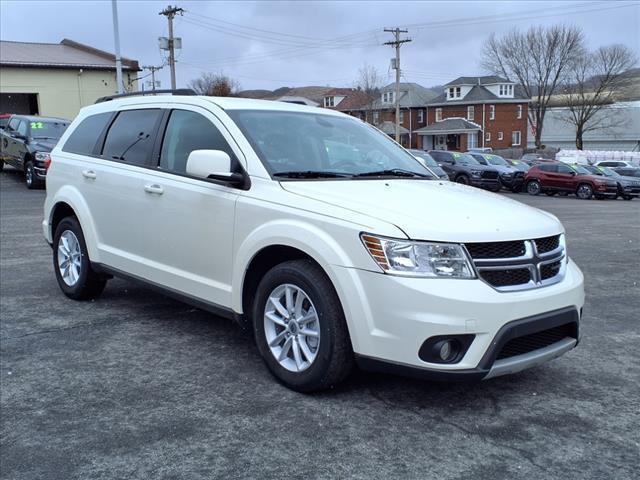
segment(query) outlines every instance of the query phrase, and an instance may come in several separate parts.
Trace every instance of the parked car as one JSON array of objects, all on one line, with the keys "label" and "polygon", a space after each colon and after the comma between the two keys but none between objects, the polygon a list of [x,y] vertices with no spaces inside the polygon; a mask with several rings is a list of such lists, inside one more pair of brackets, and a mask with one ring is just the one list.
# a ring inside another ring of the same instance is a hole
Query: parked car
[{"label": "parked car", "polygon": [[625,176],[630,177],[640,178],[640,168],[636,167],[620,167],[618,168],[613,168],[613,170],[621,175]]},{"label": "parked car", "polygon": [[534,196],[543,193],[552,196],[558,193],[575,193],[580,199],[589,199],[594,196],[598,199],[609,197],[613,198],[617,197],[617,183],[604,177],[597,176],[592,174],[582,166],[572,166],[559,162],[553,163],[544,163],[533,166],[527,173],[524,180],[527,193]]},{"label": "parked car", "polygon": [[11,116],[11,114],[3,113],[1,114],[0,115],[0,129],[4,129],[6,126]]},{"label": "parked car", "polygon": [[600,161],[595,163],[594,166],[606,167],[615,168],[620,168],[625,167],[630,168],[635,166],[629,162],[625,161],[615,160],[607,160],[605,161]]},{"label": "parked car", "polygon": [[[139,280],[191,303],[245,323],[253,331],[258,351],[275,378],[299,392],[328,388],[345,378],[356,362],[364,368],[442,379],[483,379],[516,372],[556,357],[577,346],[584,295],[583,276],[573,260],[568,259],[563,225],[553,215],[474,188],[432,180],[418,160],[377,129],[350,116],[328,109],[251,99],[161,95],[114,98],[82,109],[51,154],[43,221],[43,234],[52,247],[54,273],[62,293],[75,300],[94,298],[102,292],[110,275]],[[325,142],[355,147],[356,158],[333,157]],[[480,172],[494,172],[471,161]],[[91,308],[108,308],[102,302]]]},{"label": "parked car", "polygon": [[505,159],[510,165],[516,169],[525,173],[530,169],[530,165],[520,160],[509,159],[505,158]]},{"label": "parked car", "polygon": [[488,189],[495,192],[499,191],[502,188],[499,180],[499,173],[496,168],[482,165],[470,155],[462,153],[442,150],[432,150],[428,152],[438,164],[447,174],[450,180],[460,183]]},{"label": "parked car", "polygon": [[471,147],[468,152],[481,153],[489,153],[493,151],[494,150],[490,147]]},{"label": "parked car", "polygon": [[524,172],[521,171],[513,167],[503,158],[497,155],[485,153],[481,153],[467,152],[481,164],[494,167],[499,173],[499,179],[502,186],[514,192],[521,192],[524,180]]},{"label": "parked car", "polygon": [[584,166],[585,169],[595,175],[607,177],[617,183],[617,196],[622,198],[625,200],[631,200],[635,197],[640,196],[640,179],[632,177],[626,177],[607,167],[588,166]]},{"label": "parked car", "polygon": [[58,118],[17,115],[12,115],[9,120],[5,129],[0,131],[0,172],[6,163],[24,172],[26,186],[30,189],[43,187],[50,160],[50,152],[69,124],[68,120]]},{"label": "parked car", "polygon": [[427,152],[422,150],[410,149],[409,152],[415,157],[431,172],[438,178],[442,180],[448,180],[449,178],[447,174]]}]

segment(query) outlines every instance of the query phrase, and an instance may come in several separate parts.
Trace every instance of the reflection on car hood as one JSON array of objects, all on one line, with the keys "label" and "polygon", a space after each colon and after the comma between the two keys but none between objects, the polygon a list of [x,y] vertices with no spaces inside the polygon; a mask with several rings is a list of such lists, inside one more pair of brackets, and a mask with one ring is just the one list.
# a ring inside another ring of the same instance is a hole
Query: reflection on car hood
[{"label": "reflection on car hood", "polygon": [[385,221],[402,229],[410,238],[417,239],[461,242],[510,240],[543,237],[560,233],[564,230],[557,218],[552,215],[497,194],[490,193],[483,190],[454,183],[429,180],[390,179],[386,180],[288,181],[281,182],[282,188],[292,193],[363,214]]},{"label": "reflection on car hood", "polygon": [[51,152],[55,146],[58,140],[56,139],[37,139],[30,142],[30,146],[36,151],[43,152]]}]

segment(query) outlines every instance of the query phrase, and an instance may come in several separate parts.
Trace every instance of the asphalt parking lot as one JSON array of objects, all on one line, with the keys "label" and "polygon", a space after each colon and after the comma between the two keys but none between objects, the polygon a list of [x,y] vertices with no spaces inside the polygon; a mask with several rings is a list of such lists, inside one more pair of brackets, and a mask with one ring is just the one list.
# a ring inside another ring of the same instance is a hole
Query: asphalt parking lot
[{"label": "asphalt parking lot", "polygon": [[586,273],[587,295],[580,346],[560,359],[520,374],[473,384],[435,384],[386,375],[356,372],[343,387],[322,394],[302,395],[280,386],[263,366],[251,338],[232,323],[122,280],[112,280],[101,298],[95,302],[75,303],[60,294],[53,273],[50,248],[43,241],[40,224],[45,191],[27,191],[18,173],[8,169],[0,175],[0,339],[1,432],[0,475],[2,479],[211,478],[507,479],[528,478],[633,479],[640,464],[640,201],[582,201],[575,198],[510,196],[558,215],[567,229],[569,254]]}]

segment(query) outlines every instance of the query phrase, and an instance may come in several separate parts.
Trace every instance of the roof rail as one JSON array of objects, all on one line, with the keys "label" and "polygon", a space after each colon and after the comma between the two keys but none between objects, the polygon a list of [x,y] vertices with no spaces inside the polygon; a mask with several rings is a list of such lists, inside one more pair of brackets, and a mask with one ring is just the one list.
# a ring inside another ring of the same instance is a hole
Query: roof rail
[{"label": "roof rail", "polygon": [[139,96],[162,94],[183,95],[192,96],[197,94],[194,90],[185,88],[186,89],[168,89],[156,90],[133,92],[131,93],[117,94],[101,97],[96,100],[95,103],[96,104],[117,99],[121,98]]}]

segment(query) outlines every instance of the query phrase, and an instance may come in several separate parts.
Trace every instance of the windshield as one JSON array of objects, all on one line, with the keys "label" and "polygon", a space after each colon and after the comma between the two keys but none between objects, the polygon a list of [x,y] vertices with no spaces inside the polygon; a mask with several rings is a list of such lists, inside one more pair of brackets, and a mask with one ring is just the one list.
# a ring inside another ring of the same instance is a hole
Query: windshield
[{"label": "windshield", "polygon": [[616,172],[607,167],[596,167],[604,176],[611,177],[616,177],[621,176]]},{"label": "windshield", "polygon": [[424,164],[425,164],[429,167],[439,167],[435,160],[428,153],[414,150],[409,151],[415,156],[422,160]]},{"label": "windshield", "polygon": [[517,170],[527,172],[530,168],[530,166],[523,162],[518,160],[511,160],[511,166],[517,169]]},{"label": "windshield", "polygon": [[490,154],[483,154],[483,156],[487,161],[489,164],[494,165],[505,166],[509,166],[507,162],[501,157],[496,155]]},{"label": "windshield", "polygon": [[69,124],[68,122],[56,121],[43,121],[39,120],[30,122],[31,138],[38,139],[59,139],[67,128]]},{"label": "windshield", "polygon": [[228,112],[247,138],[269,172],[273,176],[296,178],[345,177],[381,175],[412,177],[416,176],[433,178],[429,171],[414,157],[396,144],[385,134],[359,120],[330,115],[300,112],[258,110],[237,110]]},{"label": "windshield", "polygon": [[581,166],[575,165],[571,166],[577,173],[585,175],[591,174],[591,172],[589,172],[589,170]]},{"label": "windshield", "polygon": [[468,154],[453,152],[452,154],[456,162],[461,164],[464,165],[480,165],[480,162],[479,162],[469,154]]}]

